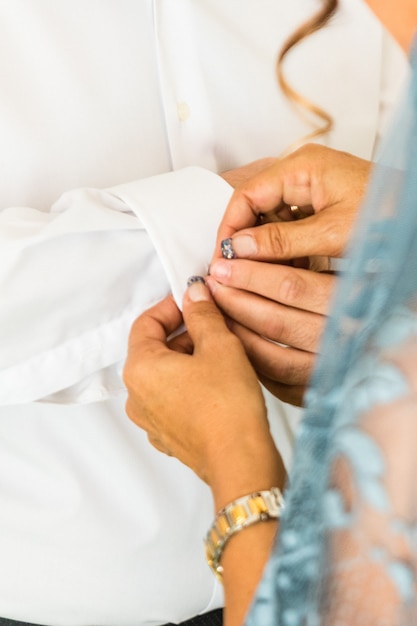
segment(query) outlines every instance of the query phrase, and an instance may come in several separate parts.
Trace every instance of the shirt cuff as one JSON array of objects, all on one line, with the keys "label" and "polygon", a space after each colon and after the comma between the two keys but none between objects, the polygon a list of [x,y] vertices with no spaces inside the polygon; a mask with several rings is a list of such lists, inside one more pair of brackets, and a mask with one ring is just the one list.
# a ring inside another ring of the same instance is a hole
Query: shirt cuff
[{"label": "shirt cuff", "polygon": [[232,187],[219,176],[199,167],[188,167],[181,170],[126,184],[111,188],[109,191],[126,203],[132,212],[138,216],[151,239],[166,273],[178,306],[181,305],[188,278],[192,275],[206,275],[210,260],[214,252],[217,230],[233,191]]}]

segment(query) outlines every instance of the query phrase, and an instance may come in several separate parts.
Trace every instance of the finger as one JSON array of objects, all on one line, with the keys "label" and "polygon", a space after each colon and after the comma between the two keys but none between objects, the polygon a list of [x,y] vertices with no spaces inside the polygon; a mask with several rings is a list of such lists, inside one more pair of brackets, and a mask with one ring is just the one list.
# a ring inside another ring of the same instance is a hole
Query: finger
[{"label": "finger", "polygon": [[132,326],[128,342],[128,351],[122,374],[124,383],[128,390],[136,388],[136,382],[141,371],[149,369],[157,356],[162,353],[170,353],[167,343],[167,337],[173,333],[182,324],[182,316],[172,297],[169,296],[137,318]]},{"label": "finger", "polygon": [[262,261],[271,261],[284,260],[317,255],[340,257],[346,246],[352,226],[352,213],[338,208],[319,212],[314,215],[302,220],[271,223],[265,224],[255,228],[241,230],[233,235],[229,244],[231,248],[230,256],[234,255],[239,258],[247,258]]},{"label": "finger", "polygon": [[217,283],[237,289],[251,292],[292,307],[322,314],[327,312],[331,295],[334,289],[335,277],[329,274],[320,273],[279,264],[273,264],[241,259],[229,260],[222,259],[215,262],[210,269],[210,276],[206,279],[210,289],[215,292]]},{"label": "finger", "polygon": [[266,157],[252,162],[246,165],[226,171],[219,175],[226,180],[233,188],[237,188],[245,183],[256,175],[265,170],[276,162],[276,158],[270,157]]},{"label": "finger", "polygon": [[260,376],[259,380],[270,393],[282,401],[289,404],[302,407],[304,404],[304,398],[306,387],[301,385],[301,386],[283,384]]},{"label": "finger", "polygon": [[185,294],[183,304],[183,315],[186,326],[194,346],[194,352],[209,349],[220,350],[222,341],[226,341],[227,337],[234,337],[228,329],[223,316],[216,305],[208,288],[203,278],[199,277],[193,277]]},{"label": "finger", "polygon": [[259,215],[258,221],[258,225],[286,221],[293,221],[297,219],[303,219],[314,214],[314,208],[310,205],[300,207],[297,205],[288,205],[284,203],[271,211],[265,212]]},{"label": "finger", "polygon": [[214,297],[218,305],[228,317],[258,334],[270,340],[288,345],[303,350],[314,352],[318,344],[326,318],[322,315],[287,306],[255,294],[220,285],[214,290]]},{"label": "finger", "polygon": [[[288,160],[277,159],[272,165],[252,178],[245,184],[235,191],[228,205],[224,216],[219,227],[219,238],[232,236],[235,232],[256,223],[261,214],[276,213],[276,209],[282,204],[303,206],[311,208],[311,199],[310,176],[308,169],[304,168],[292,171],[290,176],[285,175],[288,165]],[[283,215],[288,217],[288,211],[284,210]]]},{"label": "finger", "polygon": [[140,349],[143,350],[150,348],[155,350],[158,346],[166,348],[167,337],[173,333],[181,325],[182,321],[181,313],[176,305],[172,296],[168,296],[156,305],[143,313],[133,324],[131,330],[129,340],[129,350],[136,352]]},{"label": "finger", "polygon": [[275,381],[288,385],[306,385],[311,375],[311,372],[315,361],[316,355],[310,352],[294,349],[290,347],[277,344],[270,341],[239,324],[232,322],[231,329],[239,338],[243,344],[247,354],[251,362],[258,374]]},{"label": "finger", "polygon": [[234,192],[229,202],[222,220],[219,227],[219,233],[221,237],[230,237],[237,231],[255,224],[261,214],[272,212],[282,201],[282,187],[280,179],[272,174],[277,169],[274,167],[268,169],[252,179],[249,184],[244,185]]}]

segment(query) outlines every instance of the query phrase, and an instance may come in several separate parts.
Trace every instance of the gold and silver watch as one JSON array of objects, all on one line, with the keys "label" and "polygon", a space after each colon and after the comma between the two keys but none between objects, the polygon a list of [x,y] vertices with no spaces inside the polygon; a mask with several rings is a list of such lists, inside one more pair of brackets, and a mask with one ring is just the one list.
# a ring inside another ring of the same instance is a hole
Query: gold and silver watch
[{"label": "gold and silver watch", "polygon": [[233,534],[257,522],[280,518],[284,505],[284,501],[280,488],[274,487],[269,490],[260,491],[241,497],[230,503],[218,512],[212,526],[206,535],[205,542],[207,562],[218,579],[222,581],[223,569],[220,562],[222,553],[226,544]]}]

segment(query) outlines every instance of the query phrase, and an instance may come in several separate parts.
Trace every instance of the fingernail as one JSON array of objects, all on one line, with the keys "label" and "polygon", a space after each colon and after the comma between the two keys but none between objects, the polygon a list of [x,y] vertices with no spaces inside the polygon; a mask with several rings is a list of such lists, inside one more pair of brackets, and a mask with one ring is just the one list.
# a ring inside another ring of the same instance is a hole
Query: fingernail
[{"label": "fingernail", "polygon": [[205,284],[205,280],[204,277],[198,275],[194,275],[190,277],[189,277],[187,281],[187,287],[189,287],[193,284],[196,283],[200,283]]},{"label": "fingernail", "polygon": [[205,283],[205,279],[200,276],[191,276],[187,282],[188,291],[188,295],[191,301],[195,302],[202,301],[206,301],[210,300],[210,293]]},{"label": "fingernail", "polygon": [[257,253],[257,245],[255,240],[253,236],[247,234],[243,235],[235,235],[233,239],[233,248],[236,256],[242,258],[251,256]]},{"label": "fingernail", "polygon": [[225,261],[217,261],[210,267],[210,275],[220,279],[228,278],[231,274],[231,265]]},{"label": "fingernail", "polygon": [[237,257],[233,248],[233,243],[231,238],[230,238],[223,240],[221,243],[221,248],[222,256],[227,259],[233,259]]}]

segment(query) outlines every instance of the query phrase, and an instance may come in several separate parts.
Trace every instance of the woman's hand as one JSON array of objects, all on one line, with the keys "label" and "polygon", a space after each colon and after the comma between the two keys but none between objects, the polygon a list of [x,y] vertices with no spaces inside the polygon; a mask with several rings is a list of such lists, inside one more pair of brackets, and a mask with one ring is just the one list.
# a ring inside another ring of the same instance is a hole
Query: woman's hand
[{"label": "woman's hand", "polygon": [[[349,154],[314,144],[308,144],[282,160],[277,159],[274,164],[237,188],[230,201],[218,230],[216,249],[213,260],[221,257],[221,242],[230,238],[234,253],[239,258],[250,258],[255,260],[276,262],[318,255],[340,257],[345,249],[357,212],[363,198],[371,170],[371,163]],[[294,221],[290,206],[297,206],[307,218]],[[273,223],[262,224],[254,229],[262,220],[262,216]]]},{"label": "woman's hand", "polygon": [[221,173],[220,176],[235,189],[236,189],[246,183],[252,178],[273,165],[275,163],[276,159],[272,157],[267,157],[265,158],[256,160],[245,165]]},{"label": "woman's hand", "polygon": [[328,305],[336,278],[329,274],[310,271],[284,265],[270,264],[248,260],[222,260],[213,263],[207,283],[217,304],[228,318],[228,327],[240,338],[260,380],[268,390],[283,401],[301,406],[306,386],[310,377],[323,328],[325,323]]},{"label": "woman's hand", "polygon": [[[200,282],[194,282],[185,295],[183,313],[188,333],[171,339],[167,339],[182,323],[182,317],[172,298],[168,298],[139,317],[131,331],[128,356],[124,372],[124,378],[129,394],[126,407],[129,417],[147,432],[150,442],[158,449],[167,454],[174,455],[196,472],[212,489],[216,512],[238,497],[276,486],[282,489],[285,481],[285,469],[270,434],[263,397],[258,381],[238,338],[229,331],[206,286]],[[224,621],[229,626],[237,626],[242,623],[268,558],[277,528],[277,520],[268,520],[235,534],[226,545],[222,559],[226,605]]]},{"label": "woman's hand", "polygon": [[[207,281],[216,302],[229,319],[229,327],[240,337],[262,383],[276,396],[287,402],[300,405],[310,377],[335,281],[335,277],[326,272],[317,273],[302,268],[311,266],[305,259],[315,260],[324,256],[341,256],[349,236],[369,178],[371,164],[354,156],[317,145],[308,145],[270,167],[239,188],[234,194],[219,228],[217,249],[210,268],[210,275]],[[221,240],[230,239],[229,244],[233,259],[224,259],[221,254]],[[290,206],[299,206],[301,213],[295,209],[295,215],[307,217],[293,221]],[[268,220],[272,223],[262,223],[261,214]]]},{"label": "woman's hand", "polygon": [[206,286],[199,282],[191,285],[185,296],[183,313],[188,335],[182,335],[169,341],[169,337],[182,323],[182,315],[170,296],[138,318],[131,331],[128,356],[124,372],[124,378],[129,394],[126,407],[128,416],[148,433],[149,440],[159,450],[176,457],[188,466],[212,487],[217,509],[240,495],[275,485],[283,487],[285,473],[281,460],[270,435],[263,396],[256,375],[247,358],[240,340],[228,330],[223,317],[215,305]]}]

